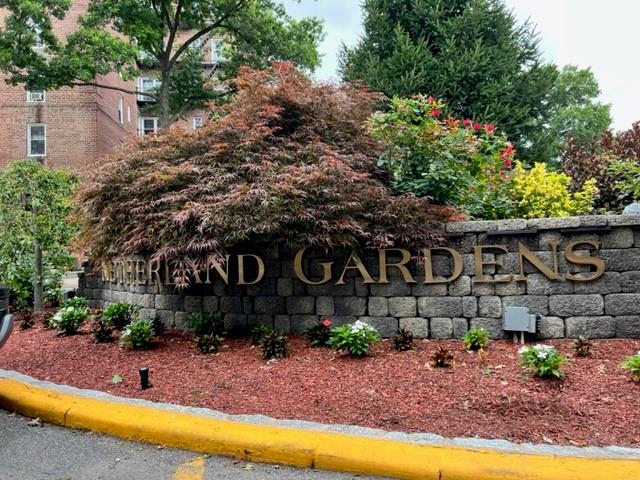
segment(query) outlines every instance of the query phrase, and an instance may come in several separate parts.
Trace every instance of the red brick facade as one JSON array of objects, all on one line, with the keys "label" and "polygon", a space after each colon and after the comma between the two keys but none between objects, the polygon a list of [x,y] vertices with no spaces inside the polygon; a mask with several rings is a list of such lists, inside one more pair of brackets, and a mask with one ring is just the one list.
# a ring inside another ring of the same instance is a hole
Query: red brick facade
[{"label": "red brick facade", "polygon": [[[45,128],[46,155],[32,156],[49,166],[70,168],[80,172],[110,152],[118,145],[135,135],[137,130],[137,107],[135,95],[93,86],[66,88],[46,92],[43,102],[28,101],[27,93],[22,86],[11,87],[0,78],[0,167],[11,161],[28,157],[29,124],[43,124]],[[54,30],[61,39],[76,28],[78,16],[86,10],[88,0],[76,0],[64,20],[53,22]],[[124,82],[115,74],[110,74],[95,81],[100,84],[131,90],[135,90],[135,82]],[[121,96],[122,114],[117,113]],[[0,24],[4,15],[0,10]]]}]

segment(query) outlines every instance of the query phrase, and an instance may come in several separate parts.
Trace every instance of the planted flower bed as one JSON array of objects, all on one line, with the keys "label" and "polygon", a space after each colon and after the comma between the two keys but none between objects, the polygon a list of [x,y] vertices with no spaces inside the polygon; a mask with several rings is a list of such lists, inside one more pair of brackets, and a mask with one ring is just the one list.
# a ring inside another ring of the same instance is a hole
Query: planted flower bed
[{"label": "planted flower bed", "polygon": [[[37,322],[33,328],[15,332],[0,352],[0,368],[15,370],[41,379],[84,388],[102,390],[116,395],[211,408],[233,414],[262,414],[278,418],[302,419],[327,423],[345,423],[397,431],[434,433],[450,437],[465,436],[576,445],[601,445],[640,446],[640,415],[636,412],[640,385],[633,380],[633,373],[619,367],[624,362],[633,367],[640,340],[599,340],[590,348],[588,356],[579,357],[571,339],[547,342],[567,363],[561,363],[562,379],[537,378],[532,371],[523,369],[520,346],[507,341],[495,341],[476,351],[466,351],[464,341],[415,340],[414,347],[399,352],[391,339],[373,343],[367,355],[360,358],[328,348],[312,348],[305,337],[289,337],[286,358],[264,361],[260,346],[252,346],[251,338],[224,339],[217,355],[202,354],[191,334],[171,330],[155,338],[149,350],[122,349],[118,345],[118,330],[111,343],[95,343],[90,322],[83,324],[77,335],[63,336]],[[150,369],[153,388],[141,391],[137,369],[144,366]],[[551,349],[531,350],[538,360],[546,360]],[[450,367],[440,368],[436,366],[442,359]],[[398,344],[408,344],[406,337]],[[364,330],[360,325],[354,333]]]}]

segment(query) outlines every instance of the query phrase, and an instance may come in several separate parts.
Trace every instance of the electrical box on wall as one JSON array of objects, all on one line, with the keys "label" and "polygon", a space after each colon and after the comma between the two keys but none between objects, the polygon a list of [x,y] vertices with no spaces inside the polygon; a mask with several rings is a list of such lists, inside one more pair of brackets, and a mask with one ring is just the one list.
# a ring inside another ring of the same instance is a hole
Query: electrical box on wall
[{"label": "electrical box on wall", "polygon": [[503,329],[506,331],[536,333],[536,315],[532,314],[529,314],[529,309],[526,307],[512,307],[505,307],[503,317]]}]

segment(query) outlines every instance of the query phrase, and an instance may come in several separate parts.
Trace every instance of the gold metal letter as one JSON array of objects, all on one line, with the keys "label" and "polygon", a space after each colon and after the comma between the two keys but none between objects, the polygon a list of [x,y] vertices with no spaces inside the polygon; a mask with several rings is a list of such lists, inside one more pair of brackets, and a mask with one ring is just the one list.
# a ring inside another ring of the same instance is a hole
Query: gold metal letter
[{"label": "gold metal letter", "polygon": [[135,284],[139,284],[144,285],[147,283],[146,268],[146,262],[143,260],[135,260]]},{"label": "gold metal letter", "polygon": [[595,266],[596,270],[591,276],[585,278],[581,276],[572,274],[568,271],[565,275],[566,280],[573,281],[578,281],[582,282],[595,280],[604,274],[605,268],[604,261],[600,258],[596,257],[579,255],[575,254],[573,250],[577,245],[584,244],[591,245],[595,250],[599,250],[600,242],[595,240],[577,240],[569,243],[565,250],[565,257],[568,262],[579,265],[591,265]]},{"label": "gold metal letter", "polygon": [[[357,269],[360,273],[363,279],[363,283],[367,284],[375,282],[360,259],[356,254],[352,252],[344,267],[341,275],[335,285],[345,285],[344,276],[347,270],[353,269]],[[353,265],[350,264],[353,262]]]},{"label": "gold metal letter", "polygon": [[317,281],[313,281],[308,278],[305,274],[302,267],[302,261],[304,253],[306,249],[300,249],[296,254],[294,260],[294,271],[298,279],[307,284],[312,285],[318,285],[323,284],[327,282],[331,279],[331,268],[334,262],[325,262],[320,264],[323,270],[323,276],[321,280]]},{"label": "gold metal letter", "polygon": [[[455,281],[462,274],[463,268],[462,256],[454,249],[447,247],[434,247],[430,248],[423,248],[425,276],[424,281],[425,284],[448,283]],[[435,250],[443,250],[450,254],[453,260],[453,271],[451,276],[447,278],[434,279],[431,252]]]},{"label": "gold metal letter", "polygon": [[474,283],[507,283],[511,281],[513,275],[504,275],[504,278],[496,279],[489,279],[484,276],[484,265],[494,265],[498,267],[503,267],[503,263],[502,259],[497,259],[493,261],[484,262],[483,257],[483,249],[496,249],[508,254],[508,248],[504,245],[480,245],[474,247],[475,263],[475,276]]},{"label": "gold metal letter", "polygon": [[[224,264],[225,266],[224,270],[222,266],[218,261],[211,259],[209,266],[214,268],[221,277],[227,286],[229,283],[229,273],[230,255],[226,255]],[[207,281],[209,278],[208,272],[207,274]],[[209,283],[211,282],[206,282]]]},{"label": "gold metal letter", "polygon": [[[265,271],[265,266],[263,260],[259,256],[251,254],[244,254],[240,255],[237,255],[238,259],[238,285],[252,285],[257,283],[264,277]],[[245,282],[244,261],[244,257],[251,257],[255,259],[257,263],[258,267],[258,271],[256,279],[250,282]]]},{"label": "gold metal letter", "polygon": [[[390,283],[387,276],[389,266],[390,267],[395,267],[399,269],[404,279],[405,283],[416,283],[409,270],[405,265],[411,260],[410,252],[405,249],[395,248],[390,249],[378,249],[379,261],[379,284],[386,284]],[[386,255],[388,251],[394,251],[402,253],[402,261],[395,263],[388,263]]]},{"label": "gold metal letter", "polygon": [[555,240],[550,242],[552,254],[553,269],[552,270],[546,265],[524,245],[520,242],[518,242],[519,265],[519,273],[514,280],[521,281],[527,280],[524,272],[524,260],[525,258],[542,273],[548,278],[552,280],[558,279],[559,277],[557,258],[557,249],[558,241]]},{"label": "gold metal letter", "polygon": [[159,273],[160,267],[160,262],[157,260],[150,260],[148,263],[148,267],[149,283],[154,284],[158,286],[162,285],[161,277]]}]

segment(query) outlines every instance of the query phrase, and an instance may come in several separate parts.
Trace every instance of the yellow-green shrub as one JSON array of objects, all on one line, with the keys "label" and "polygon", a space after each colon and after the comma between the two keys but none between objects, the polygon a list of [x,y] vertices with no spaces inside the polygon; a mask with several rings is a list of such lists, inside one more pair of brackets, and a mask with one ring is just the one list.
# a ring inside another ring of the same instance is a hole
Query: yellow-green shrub
[{"label": "yellow-green shrub", "polygon": [[511,181],[511,195],[516,204],[516,216],[526,218],[549,217],[555,217],[585,214],[592,210],[592,205],[597,192],[596,183],[594,179],[587,180],[580,191],[573,193],[569,190],[571,179],[568,175],[560,172],[548,171],[545,163],[537,163],[529,170],[525,169],[520,162],[516,161]]}]

